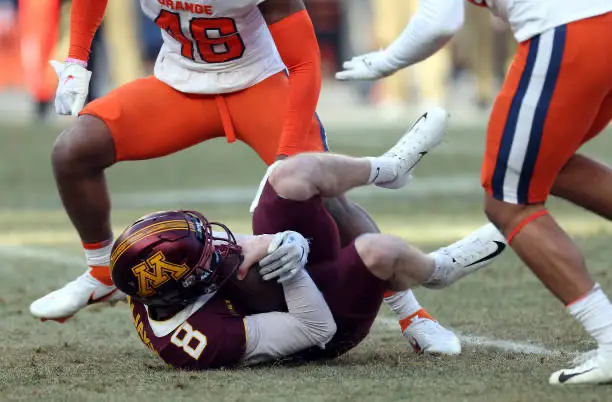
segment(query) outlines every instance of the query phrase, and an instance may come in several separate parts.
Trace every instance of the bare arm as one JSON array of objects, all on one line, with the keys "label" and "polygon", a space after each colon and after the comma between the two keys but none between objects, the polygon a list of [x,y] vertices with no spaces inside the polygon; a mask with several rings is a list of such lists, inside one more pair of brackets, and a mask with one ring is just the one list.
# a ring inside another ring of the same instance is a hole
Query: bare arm
[{"label": "bare arm", "polygon": [[280,21],[285,18],[305,9],[305,6],[302,0],[263,0],[259,5],[260,10],[265,19],[267,24],[271,25]]}]

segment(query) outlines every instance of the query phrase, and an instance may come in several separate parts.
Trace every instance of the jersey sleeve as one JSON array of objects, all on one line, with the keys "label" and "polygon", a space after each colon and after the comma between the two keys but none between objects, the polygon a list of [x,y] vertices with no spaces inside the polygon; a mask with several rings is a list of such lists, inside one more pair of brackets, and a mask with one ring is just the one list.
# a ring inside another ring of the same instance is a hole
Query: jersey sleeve
[{"label": "jersey sleeve", "polygon": [[336,325],[332,314],[323,296],[306,271],[302,270],[291,279],[283,283],[283,288],[288,309],[288,313],[273,312],[248,316],[245,320],[248,337],[244,359],[245,364],[254,364],[286,357],[312,347],[324,348],[327,343],[331,340],[336,330]]},{"label": "jersey sleeve", "polygon": [[90,54],[91,45],[96,32],[102,22],[107,6],[108,0],[73,0],[72,4],[70,22],[70,45],[68,57],[72,59],[87,62]]},{"label": "jersey sleeve", "polygon": [[401,34],[384,52],[385,60],[393,70],[398,70],[426,59],[442,48],[463,25],[465,9],[464,0],[419,0],[419,8]]},{"label": "jersey sleeve", "polygon": [[279,53],[289,72],[289,90],[283,117],[283,124],[277,156],[291,156],[304,151],[307,143],[309,130],[314,117],[322,83],[320,51],[312,22],[307,11],[302,10],[268,26]]}]

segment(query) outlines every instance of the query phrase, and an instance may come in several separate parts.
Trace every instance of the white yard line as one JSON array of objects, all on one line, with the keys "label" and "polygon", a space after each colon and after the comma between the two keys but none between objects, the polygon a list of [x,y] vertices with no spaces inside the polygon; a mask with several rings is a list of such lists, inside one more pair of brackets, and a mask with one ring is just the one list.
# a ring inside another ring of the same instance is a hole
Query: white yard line
[{"label": "white yard line", "polygon": [[[576,356],[580,354],[579,352],[564,351],[559,349],[551,349],[544,346],[528,342],[508,340],[498,339],[490,337],[470,334],[464,334],[454,331],[459,337],[463,345],[486,348],[490,348],[518,354],[526,354],[549,357],[560,356]],[[398,331],[398,323],[395,319],[387,317],[378,317],[376,323],[386,329]]]}]

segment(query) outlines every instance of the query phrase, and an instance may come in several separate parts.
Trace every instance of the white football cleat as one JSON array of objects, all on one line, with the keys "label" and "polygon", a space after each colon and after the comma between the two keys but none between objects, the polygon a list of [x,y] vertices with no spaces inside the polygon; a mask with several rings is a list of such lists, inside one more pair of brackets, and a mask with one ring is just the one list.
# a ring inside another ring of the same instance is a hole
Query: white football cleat
[{"label": "white football cleat", "polygon": [[444,137],[449,118],[448,112],[441,108],[432,108],[420,117],[391,149],[380,157],[384,159],[393,159],[397,165],[397,175],[395,179],[388,182],[375,184],[382,188],[397,189],[403,187],[411,178],[411,174],[415,167],[426,154],[441,143]]},{"label": "white football cleat", "polygon": [[403,334],[409,341],[414,351],[418,353],[440,354],[449,355],[457,355],[461,353],[461,346],[460,341],[454,333],[444,327],[425,312],[422,316],[418,313],[411,318],[411,323],[404,329]]},{"label": "white football cleat", "polygon": [[450,245],[429,254],[435,257],[438,264],[431,278],[423,286],[432,289],[440,289],[448,286],[462,278],[490,264],[494,258],[500,255],[507,248],[507,243],[504,237],[494,225],[490,222],[466,237]]},{"label": "white football cleat", "polygon": [[612,353],[604,353],[597,351],[596,355],[587,360],[582,364],[572,368],[560,370],[552,374],[549,380],[549,384],[556,385],[593,384],[608,384],[612,383]]},{"label": "white football cleat", "polygon": [[107,302],[113,304],[117,302],[126,300],[126,295],[118,290],[115,286],[109,286],[105,285],[93,277],[87,272],[58,290],[52,292],[33,302],[30,306],[30,311],[32,315],[39,318],[43,321],[52,320],[62,323],[87,306],[96,303]]}]

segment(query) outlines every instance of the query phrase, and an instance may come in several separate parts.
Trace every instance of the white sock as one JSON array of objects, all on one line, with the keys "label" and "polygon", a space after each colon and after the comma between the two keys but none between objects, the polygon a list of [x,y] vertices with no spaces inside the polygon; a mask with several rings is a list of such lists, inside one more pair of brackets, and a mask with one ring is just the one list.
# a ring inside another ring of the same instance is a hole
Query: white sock
[{"label": "white sock", "polygon": [[401,320],[412,315],[418,311],[422,309],[422,307],[415,297],[411,290],[405,290],[407,291],[398,292],[388,297],[385,297],[384,300],[385,304],[396,314],[399,320]]},{"label": "white sock", "polygon": [[445,253],[433,252],[429,254],[434,260],[435,264],[434,269],[431,274],[429,278],[421,285],[429,288],[442,288],[449,285],[447,281],[448,272],[454,268],[453,261],[452,257],[451,257]]},{"label": "white sock", "polygon": [[370,162],[371,166],[371,170],[370,175],[368,180],[368,184],[377,184],[389,182],[393,180],[397,177],[397,162],[393,159],[381,157],[366,157]]},{"label": "white sock", "polygon": [[108,244],[98,248],[92,249],[84,248],[87,263],[90,266],[110,266],[110,259],[113,243],[111,240]]},{"label": "white sock", "polygon": [[97,285],[101,283],[107,286],[113,286],[109,268],[113,244],[112,240],[101,242],[102,243],[83,244],[87,263],[90,268],[83,276],[84,278],[92,283]]},{"label": "white sock", "polygon": [[607,297],[598,284],[587,294],[587,295],[566,307],[567,311],[575,317],[583,326],[588,333],[593,336],[597,342],[600,349],[612,353],[612,304]]}]

